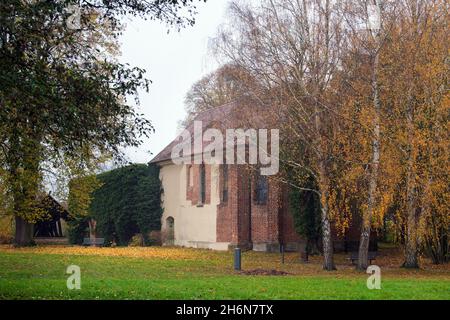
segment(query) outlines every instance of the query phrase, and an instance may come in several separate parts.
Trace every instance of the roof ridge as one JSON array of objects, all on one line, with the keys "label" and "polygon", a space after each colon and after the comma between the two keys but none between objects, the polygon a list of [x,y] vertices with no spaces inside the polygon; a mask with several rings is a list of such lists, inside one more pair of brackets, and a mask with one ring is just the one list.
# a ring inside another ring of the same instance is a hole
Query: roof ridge
[{"label": "roof ridge", "polygon": [[229,102],[218,106],[212,107],[209,108],[202,111],[198,113],[192,121],[194,121],[201,115],[205,113],[210,112],[217,109],[226,107],[236,103],[236,99],[233,100]]}]

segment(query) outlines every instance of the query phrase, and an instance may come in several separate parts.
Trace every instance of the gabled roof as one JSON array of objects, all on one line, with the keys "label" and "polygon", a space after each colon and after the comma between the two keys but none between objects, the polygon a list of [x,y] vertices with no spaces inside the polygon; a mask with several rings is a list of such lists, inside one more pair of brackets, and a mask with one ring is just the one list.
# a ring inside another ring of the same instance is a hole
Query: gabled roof
[{"label": "gabled roof", "polygon": [[[267,119],[263,118],[270,112],[266,112],[267,108],[255,106],[246,106],[242,103],[232,102],[218,107],[212,108],[200,113],[189,125],[186,129],[194,139],[194,121],[202,121],[202,130],[203,132],[209,128],[213,128],[221,130],[223,133],[228,129],[243,129],[251,127],[255,129],[264,128],[267,123]],[[171,161],[171,154],[174,147],[181,142],[181,135],[180,135],[175,139],[150,161],[150,164],[159,163],[167,161]],[[202,147],[206,147],[205,143]]]},{"label": "gabled roof", "polygon": [[[217,107],[209,109],[198,114],[196,118],[192,121],[186,129],[191,135],[193,138],[194,132],[194,121],[202,121],[202,130],[204,131],[209,128],[214,127],[220,129],[233,128],[232,124],[234,117],[234,112],[236,107],[235,103],[229,103],[222,106]],[[181,135],[179,135],[157,155],[149,163],[159,163],[171,160],[171,156],[172,150],[176,145],[180,143]]]},{"label": "gabled roof", "polygon": [[43,221],[49,221],[63,219],[67,221],[70,217],[69,213],[65,207],[57,201],[49,194],[40,194],[39,197],[38,208],[44,209],[47,215],[44,217]]}]

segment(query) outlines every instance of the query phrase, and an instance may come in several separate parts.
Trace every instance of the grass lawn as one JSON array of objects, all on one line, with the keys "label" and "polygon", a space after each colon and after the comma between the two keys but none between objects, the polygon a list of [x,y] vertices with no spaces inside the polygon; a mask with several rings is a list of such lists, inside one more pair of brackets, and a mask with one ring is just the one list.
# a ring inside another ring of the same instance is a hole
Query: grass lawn
[{"label": "grass lawn", "polygon": [[[395,249],[386,248],[381,251],[382,256],[374,263],[381,267],[382,275],[382,290],[368,290],[366,286],[367,274],[356,272],[346,259],[346,255],[336,255],[338,271],[329,273],[321,270],[320,257],[313,257],[310,264],[297,263],[298,258],[296,254],[287,254],[285,264],[281,265],[279,255],[262,253],[248,252],[243,254],[243,270],[268,269],[289,272],[287,276],[253,276],[235,273],[232,269],[232,253],[178,248],[91,248],[52,246],[41,246],[33,248],[15,249],[8,246],[0,246],[0,299],[445,299],[450,300],[450,266],[434,266],[423,260],[421,270],[405,270],[398,267],[401,263],[401,256]],[[67,275],[66,268],[73,264],[81,267],[81,290],[68,290],[66,286]]]}]

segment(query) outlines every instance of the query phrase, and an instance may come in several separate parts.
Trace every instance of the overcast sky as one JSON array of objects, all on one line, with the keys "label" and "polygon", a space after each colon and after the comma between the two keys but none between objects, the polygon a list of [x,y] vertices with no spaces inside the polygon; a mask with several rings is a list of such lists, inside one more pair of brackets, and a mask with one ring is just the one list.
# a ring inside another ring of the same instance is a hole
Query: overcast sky
[{"label": "overcast sky", "polygon": [[217,63],[214,58],[208,56],[208,40],[215,35],[219,25],[225,21],[225,16],[228,0],[210,0],[205,3],[200,1],[197,6],[196,26],[183,29],[179,32],[173,30],[167,35],[167,26],[159,22],[136,19],[128,19],[126,30],[121,39],[122,56],[120,60],[134,66],[146,69],[148,78],[153,82],[148,93],[141,93],[140,97],[141,103],[140,112],[144,114],[147,119],[151,120],[156,130],[155,134],[140,147],[127,149],[126,153],[132,162],[139,163],[144,163],[149,161],[176,137],[178,122],[184,118],[184,97],[192,85],[203,76],[217,67]]}]

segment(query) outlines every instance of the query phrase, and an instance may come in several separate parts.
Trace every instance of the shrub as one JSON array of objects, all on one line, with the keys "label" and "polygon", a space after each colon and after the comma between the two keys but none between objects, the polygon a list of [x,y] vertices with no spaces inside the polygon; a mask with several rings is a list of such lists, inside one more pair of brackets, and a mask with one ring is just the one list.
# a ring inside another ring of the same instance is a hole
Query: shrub
[{"label": "shrub", "polygon": [[137,247],[144,246],[144,238],[142,234],[135,234],[131,239],[128,245],[128,246],[133,247]]},{"label": "shrub", "polygon": [[68,239],[69,243],[74,244],[81,245],[83,241],[83,238],[87,235],[88,231],[88,222],[86,217],[74,216],[71,220],[67,221],[68,231]]},{"label": "shrub", "polygon": [[14,220],[12,216],[8,215],[6,216],[0,216],[0,244],[10,244],[13,242],[14,232]]}]

